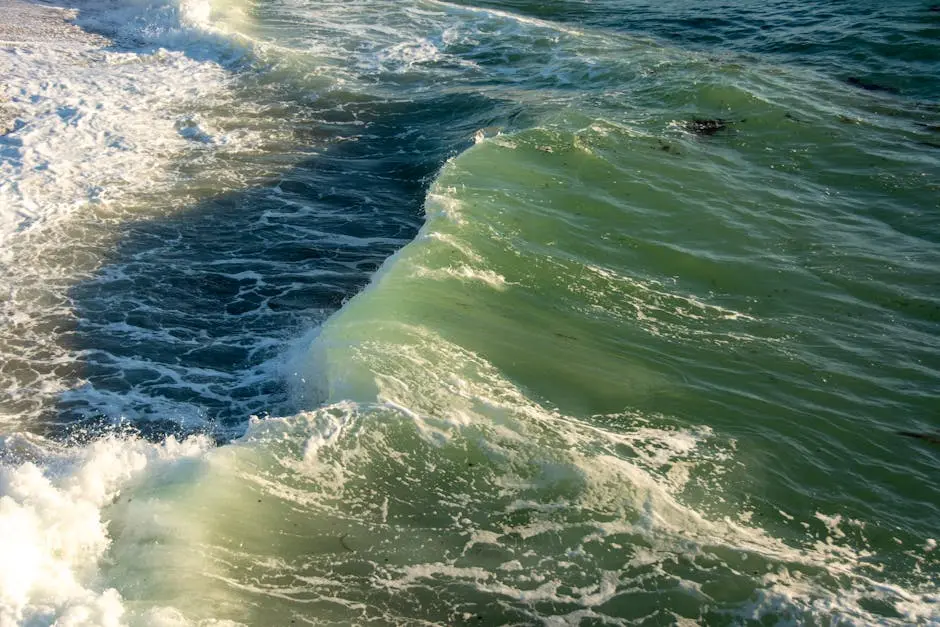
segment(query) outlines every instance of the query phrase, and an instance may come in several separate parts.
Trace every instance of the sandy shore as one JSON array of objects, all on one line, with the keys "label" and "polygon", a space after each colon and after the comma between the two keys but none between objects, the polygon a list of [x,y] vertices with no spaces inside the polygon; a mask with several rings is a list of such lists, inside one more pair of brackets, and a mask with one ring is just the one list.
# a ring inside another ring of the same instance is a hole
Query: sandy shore
[{"label": "sandy shore", "polygon": [[[26,0],[0,0],[0,49],[40,49],[48,47],[61,47],[98,48],[108,44],[108,40],[100,36],[88,33],[70,22],[78,15],[76,9]],[[10,132],[15,127],[17,116],[16,107],[9,101],[16,96],[7,92],[8,86],[0,82],[0,135]],[[0,76],[6,74],[5,61],[0,53]]]},{"label": "sandy shore", "polygon": [[0,13],[3,17],[0,21],[0,47],[18,47],[55,44],[100,46],[107,41],[102,37],[88,33],[70,22],[77,14],[77,11],[66,6],[21,0],[0,0]]}]

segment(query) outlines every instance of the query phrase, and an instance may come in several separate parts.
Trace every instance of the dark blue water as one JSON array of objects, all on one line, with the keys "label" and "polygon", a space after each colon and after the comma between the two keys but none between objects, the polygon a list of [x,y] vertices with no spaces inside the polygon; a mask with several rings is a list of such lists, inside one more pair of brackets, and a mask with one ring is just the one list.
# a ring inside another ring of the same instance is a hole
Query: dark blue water
[{"label": "dark blue water", "polygon": [[[116,203],[91,195],[72,213],[16,206],[51,218],[10,241],[0,335],[0,530],[0,561],[30,569],[0,568],[12,594],[0,597],[0,624],[334,624],[937,624],[940,360],[940,9],[923,2],[627,2],[620,0],[412,2],[261,0],[252,4],[76,4],[76,24],[111,40],[100,49],[59,52],[66,80],[153,98],[132,64],[167,72],[166,92],[195,90],[166,67],[203,71],[220,85],[205,102],[168,99],[151,136],[110,137],[122,126],[93,117],[113,104],[76,99],[55,108],[53,131],[106,139],[100,152],[140,143],[126,163],[159,155],[167,184],[110,176]],[[4,139],[4,190],[39,186],[22,162],[52,152],[36,171],[83,172],[42,130],[40,114]],[[52,98],[17,68],[18,107]],[[3,59],[19,69],[26,53],[15,47]]]}]

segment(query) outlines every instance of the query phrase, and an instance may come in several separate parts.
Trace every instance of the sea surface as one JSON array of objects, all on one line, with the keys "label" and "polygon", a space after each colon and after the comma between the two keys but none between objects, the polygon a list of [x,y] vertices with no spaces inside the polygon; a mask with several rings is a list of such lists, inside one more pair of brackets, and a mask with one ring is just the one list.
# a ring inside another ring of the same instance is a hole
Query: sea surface
[{"label": "sea surface", "polygon": [[921,0],[551,0],[51,0],[3,0],[0,11],[0,301],[0,626],[472,625],[940,625],[940,10]]}]

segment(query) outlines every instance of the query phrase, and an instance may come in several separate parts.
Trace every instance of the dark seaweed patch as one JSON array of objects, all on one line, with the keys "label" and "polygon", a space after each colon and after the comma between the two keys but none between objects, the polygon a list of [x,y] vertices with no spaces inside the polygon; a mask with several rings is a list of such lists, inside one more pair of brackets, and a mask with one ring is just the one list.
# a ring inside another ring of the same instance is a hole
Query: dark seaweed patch
[{"label": "dark seaweed patch", "polygon": [[940,434],[935,434],[918,432],[900,431],[899,430],[898,435],[922,440],[932,444],[940,444]]},{"label": "dark seaweed patch", "polygon": [[878,92],[882,92],[894,94],[899,94],[900,90],[890,86],[883,85],[852,76],[846,79],[846,83],[867,91]]},{"label": "dark seaweed patch", "polygon": [[722,130],[727,129],[731,122],[724,119],[716,118],[714,119],[693,119],[686,122],[681,126],[687,131],[702,136],[711,136]]}]

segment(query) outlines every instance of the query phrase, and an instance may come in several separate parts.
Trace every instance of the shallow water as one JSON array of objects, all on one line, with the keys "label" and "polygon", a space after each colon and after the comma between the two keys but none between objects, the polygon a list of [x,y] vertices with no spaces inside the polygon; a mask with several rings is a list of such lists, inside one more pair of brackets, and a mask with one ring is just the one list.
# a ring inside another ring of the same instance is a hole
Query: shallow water
[{"label": "shallow water", "polygon": [[0,619],[11,624],[419,624],[929,624],[940,621],[936,540],[940,511],[937,396],[940,391],[940,189],[939,15],[920,3],[772,3],[478,2],[319,2],[280,0],[241,4],[75,4],[74,24],[106,40],[3,45],[7,98],[21,120],[0,142],[3,255],[0,397],[3,438],[0,562],[29,565],[0,573]]}]

